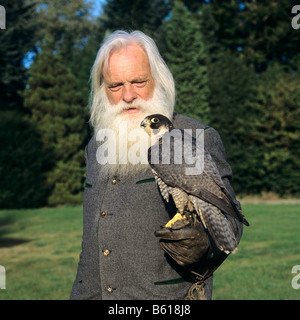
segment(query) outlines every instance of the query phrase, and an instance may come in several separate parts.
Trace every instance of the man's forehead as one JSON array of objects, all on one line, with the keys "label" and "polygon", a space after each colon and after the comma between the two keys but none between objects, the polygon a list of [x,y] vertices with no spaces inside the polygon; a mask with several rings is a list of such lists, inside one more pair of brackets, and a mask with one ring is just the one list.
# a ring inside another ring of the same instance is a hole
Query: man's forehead
[{"label": "man's forehead", "polygon": [[122,48],[116,50],[111,53],[103,67],[103,75],[113,76],[121,72],[137,72],[141,73],[148,74],[150,70],[149,61],[147,55],[143,49],[139,45],[135,44],[131,44],[126,47]]}]

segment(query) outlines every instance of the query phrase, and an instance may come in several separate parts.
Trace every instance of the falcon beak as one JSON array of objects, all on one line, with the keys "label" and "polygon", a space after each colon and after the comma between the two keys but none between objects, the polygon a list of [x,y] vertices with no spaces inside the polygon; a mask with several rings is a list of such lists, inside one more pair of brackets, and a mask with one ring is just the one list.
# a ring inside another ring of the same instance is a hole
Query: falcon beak
[{"label": "falcon beak", "polygon": [[150,120],[149,119],[145,119],[141,122],[140,126],[144,128],[150,125]]},{"label": "falcon beak", "polygon": [[140,125],[142,129],[143,128],[150,137],[152,133],[151,127],[150,124],[151,126],[151,121],[149,119],[145,118],[141,123]]}]

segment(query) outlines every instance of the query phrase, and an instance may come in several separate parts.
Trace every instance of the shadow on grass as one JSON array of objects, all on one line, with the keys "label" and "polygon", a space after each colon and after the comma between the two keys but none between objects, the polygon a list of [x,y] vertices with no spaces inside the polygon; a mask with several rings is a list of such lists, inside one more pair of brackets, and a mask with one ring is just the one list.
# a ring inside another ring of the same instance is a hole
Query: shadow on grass
[{"label": "shadow on grass", "polygon": [[30,242],[30,240],[21,238],[15,238],[3,237],[5,238],[0,237],[0,248],[5,248],[12,247],[25,243]]},{"label": "shadow on grass", "polygon": [[12,247],[25,243],[30,242],[30,240],[22,238],[17,238],[9,237],[5,236],[8,235],[11,231],[9,227],[10,226],[14,224],[15,220],[13,217],[9,216],[5,216],[0,218],[0,248],[5,248]]}]

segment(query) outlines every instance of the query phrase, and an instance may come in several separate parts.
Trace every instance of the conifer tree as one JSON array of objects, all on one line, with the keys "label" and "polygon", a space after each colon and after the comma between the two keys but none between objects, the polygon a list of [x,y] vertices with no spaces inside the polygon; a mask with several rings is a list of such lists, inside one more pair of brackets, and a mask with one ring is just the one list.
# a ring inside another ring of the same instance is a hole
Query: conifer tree
[{"label": "conifer tree", "polygon": [[46,0],[36,0],[37,5],[39,12],[38,16],[39,30],[38,28],[39,36],[39,46],[52,46],[52,50],[59,52],[64,62],[68,67],[72,66],[74,49],[83,46],[87,38],[90,34],[92,30],[92,24],[89,17],[90,2],[82,0],[62,0],[58,1]]},{"label": "conifer tree", "polygon": [[287,72],[284,68],[277,63],[272,63],[261,77],[259,83],[257,98],[254,104],[253,110],[257,114],[254,134],[250,135],[253,144],[256,145],[256,161],[255,166],[261,169],[256,178],[254,191],[258,192],[267,191],[271,191],[276,193],[281,196],[300,196],[300,190],[299,184],[300,176],[299,172],[300,162],[300,104],[299,81],[299,74]]},{"label": "conifer tree", "polygon": [[23,59],[27,52],[35,46],[37,32],[37,25],[35,17],[35,8],[34,4],[27,4],[27,2],[23,0],[16,0],[12,1],[8,0],[3,0],[0,4],[6,8],[6,29],[0,31],[0,106],[1,110],[9,110],[13,109],[23,111],[23,101],[22,96],[20,93],[25,87],[27,71],[23,64]]},{"label": "conifer tree", "polygon": [[249,139],[250,134],[254,131],[254,123],[256,119],[256,114],[250,105],[255,101],[256,97],[257,77],[253,70],[249,69],[241,58],[235,57],[230,51],[217,53],[217,60],[210,65],[209,76],[209,84],[211,92],[210,104],[211,110],[211,125],[219,132],[225,147],[228,161],[232,167],[234,175],[234,179],[233,184],[236,192],[243,194],[255,175],[254,171],[258,168],[251,166],[255,151],[252,143]]},{"label": "conifer tree", "polygon": [[36,126],[44,146],[50,148],[55,164],[53,169],[48,172],[47,179],[48,186],[52,187],[52,191],[48,199],[48,205],[55,205],[65,203],[80,203],[84,170],[84,160],[83,151],[86,140],[85,110],[80,95],[76,89],[76,81],[74,77],[61,61],[59,55],[46,48],[42,48],[41,52],[32,66],[30,70],[30,78],[28,83],[29,87],[25,91],[25,106],[31,110],[31,120]]},{"label": "conifer tree", "polygon": [[[91,19],[89,10],[91,9],[91,2],[83,0],[62,0],[58,1],[46,0],[36,0],[38,13],[38,20],[39,26],[38,30],[39,40],[37,43],[38,46],[50,48],[55,52],[59,54],[65,66],[75,75],[77,82],[77,91],[81,93],[84,100],[84,104],[87,105],[87,90],[89,73],[92,63],[86,63],[86,58],[89,58],[89,53],[86,49],[90,39],[95,33],[95,19]],[[96,47],[93,53],[93,58],[97,51]]]},{"label": "conifer tree", "polygon": [[[211,65],[219,59],[219,55],[221,55],[224,50],[221,46],[217,38],[216,31],[216,22],[212,14],[211,10],[211,6],[205,5],[198,13],[193,15],[199,22],[201,32],[203,36],[203,39],[206,51],[208,70]],[[208,72],[209,74],[209,69]]]},{"label": "conifer tree", "polygon": [[257,72],[264,72],[271,61],[275,61],[281,64],[289,65],[293,68],[297,67],[295,59],[299,54],[300,50],[300,33],[293,29],[291,25],[291,20],[293,17],[291,10],[294,5],[299,4],[299,1],[295,1],[279,0],[275,1],[263,0],[257,1],[235,0],[230,1],[218,0],[211,1],[203,0],[196,1],[190,0],[184,0],[193,11],[197,11],[203,6],[209,6],[215,21],[215,26],[217,38],[219,43],[222,47],[230,50],[234,55],[242,57],[248,66],[252,68]]},{"label": "conifer tree", "polygon": [[82,48],[78,48],[74,49],[73,57],[73,61],[71,67],[72,73],[76,78],[78,86],[78,91],[81,95],[85,106],[88,105],[90,89],[90,73],[98,51],[103,40],[105,36],[105,33],[103,29],[99,24],[97,26],[97,20],[99,23],[99,19],[96,19],[94,26],[94,30]]},{"label": "conifer tree", "polygon": [[33,208],[45,205],[49,188],[47,187],[45,170],[51,168],[53,162],[50,150],[44,147],[39,136],[36,131],[35,125],[29,122],[23,114],[14,110],[2,110],[0,120],[0,147],[1,151],[0,156],[0,209],[25,208]]},{"label": "conifer tree", "polygon": [[174,77],[175,81],[177,95],[176,96],[176,106],[175,111],[200,120],[209,124],[210,120],[209,95],[208,79],[206,61],[206,53],[200,29],[198,23],[192,18],[190,14],[180,1],[175,1],[172,12],[172,16],[166,25],[165,46],[165,59]]},{"label": "conifer tree", "polygon": [[140,30],[155,38],[162,23],[164,18],[167,16],[170,10],[170,6],[169,1],[163,0],[107,0],[107,1],[103,9],[103,16],[101,19],[101,26],[111,32],[119,29],[132,30]]}]

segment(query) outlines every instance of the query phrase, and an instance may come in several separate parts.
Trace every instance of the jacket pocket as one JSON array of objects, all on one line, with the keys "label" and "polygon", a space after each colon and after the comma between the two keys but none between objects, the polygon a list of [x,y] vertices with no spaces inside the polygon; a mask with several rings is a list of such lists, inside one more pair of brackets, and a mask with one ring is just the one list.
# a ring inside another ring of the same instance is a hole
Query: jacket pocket
[{"label": "jacket pocket", "polygon": [[91,183],[85,182],[85,188],[92,188],[93,185]]},{"label": "jacket pocket", "polygon": [[140,180],[136,182],[136,184],[140,184],[144,183],[155,182],[155,178],[153,177],[154,178],[149,178]]}]

